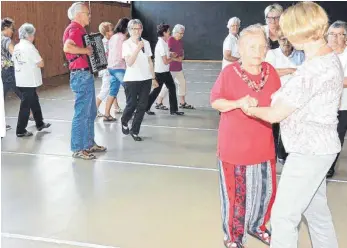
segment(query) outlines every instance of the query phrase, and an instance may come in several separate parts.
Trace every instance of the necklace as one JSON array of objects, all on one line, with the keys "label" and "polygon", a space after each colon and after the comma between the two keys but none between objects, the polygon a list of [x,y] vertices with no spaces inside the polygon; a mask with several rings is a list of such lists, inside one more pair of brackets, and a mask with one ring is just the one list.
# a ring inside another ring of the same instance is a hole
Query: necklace
[{"label": "necklace", "polygon": [[233,66],[234,69],[237,74],[248,86],[250,88],[257,92],[261,91],[262,89],[265,85],[268,79],[269,75],[269,66],[267,63],[265,70],[265,72],[262,66],[261,69],[261,80],[258,82],[254,81],[250,79],[249,78],[245,72],[244,67],[243,69],[242,63],[243,62],[239,61],[239,65],[240,65],[241,70],[240,72],[236,66]]}]

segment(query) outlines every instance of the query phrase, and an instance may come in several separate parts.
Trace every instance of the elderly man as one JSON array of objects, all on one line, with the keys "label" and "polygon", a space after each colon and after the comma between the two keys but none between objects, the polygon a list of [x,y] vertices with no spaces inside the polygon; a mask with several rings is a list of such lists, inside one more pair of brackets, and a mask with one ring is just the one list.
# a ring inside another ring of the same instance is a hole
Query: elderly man
[{"label": "elderly man", "polygon": [[[292,73],[296,71],[297,66],[301,65],[305,58],[304,52],[296,50],[288,40],[284,36],[280,29],[277,32],[278,37],[278,41],[280,46],[279,48],[273,49],[268,51],[266,56],[265,61],[271,64],[276,70],[279,75],[281,80],[281,84],[284,85],[290,78]],[[277,141],[275,144],[275,148],[278,160],[282,164],[284,164],[288,154],[286,152],[284,148],[280,134],[280,129],[279,125],[275,125],[279,132],[275,134],[279,136]]]},{"label": "elderly man", "polygon": [[274,200],[276,188],[276,176],[274,143],[271,125],[257,119],[246,116],[241,109],[244,105],[257,106],[270,106],[272,94],[280,88],[280,79],[274,68],[270,64],[263,62],[267,51],[267,39],[261,25],[254,25],[243,30],[240,35],[239,44],[240,60],[224,68],[218,78],[212,89],[211,96],[211,106],[222,113],[220,121],[218,137],[218,153],[223,226],[226,247],[244,248],[247,233],[255,237],[267,245],[270,243],[270,233],[265,226],[270,218],[270,213]]},{"label": "elderly man", "polygon": [[[346,134],[347,128],[347,49],[346,45],[347,41],[347,23],[343,21],[335,21],[330,27],[328,31],[328,44],[334,51],[338,56],[341,62],[343,68],[344,74],[344,80],[343,84],[344,88],[339,111],[338,116],[339,123],[337,128],[341,144],[343,147],[344,139]],[[340,154],[339,152],[329,171],[327,175],[328,178],[332,178],[335,172],[335,167]]]},{"label": "elderly man", "polygon": [[239,28],[240,28],[240,19],[237,17],[233,17],[228,20],[227,28],[229,29],[229,33],[227,37],[225,39],[223,43],[223,55],[222,70],[226,66],[238,60],[240,56],[238,50],[237,44]]},{"label": "elderly man", "polygon": [[72,121],[71,144],[71,149],[73,153],[73,157],[87,160],[96,159],[94,152],[102,152],[107,151],[105,147],[96,145],[94,138],[94,122],[97,114],[95,94],[94,77],[89,71],[88,58],[92,53],[92,47],[84,47],[82,37],[86,32],[85,28],[89,23],[90,14],[87,6],[81,2],[75,2],[68,10],[68,16],[71,21],[70,25],[66,29],[63,36],[64,50],[66,57],[69,61],[70,77],[70,86],[75,95],[74,117]]}]

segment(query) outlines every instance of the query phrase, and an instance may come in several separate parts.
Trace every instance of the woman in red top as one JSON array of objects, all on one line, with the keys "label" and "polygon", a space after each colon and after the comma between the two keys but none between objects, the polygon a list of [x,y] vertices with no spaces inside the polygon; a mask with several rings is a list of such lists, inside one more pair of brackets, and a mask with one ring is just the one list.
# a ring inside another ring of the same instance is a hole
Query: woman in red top
[{"label": "woman in red top", "polygon": [[222,209],[223,228],[225,235],[225,247],[243,248],[247,232],[269,246],[271,233],[266,229],[265,224],[269,221],[271,208],[274,201],[276,185],[276,168],[274,143],[271,125],[258,119],[251,118],[243,113],[241,107],[245,105],[250,106],[270,106],[272,94],[280,88],[280,79],[274,68],[270,64],[263,62],[268,48],[267,40],[264,32],[260,25],[252,25],[241,32],[239,42],[240,61],[235,62],[225,67],[219,76],[211,92],[211,103],[213,108],[221,112],[218,140],[218,152],[220,176],[220,185]]}]

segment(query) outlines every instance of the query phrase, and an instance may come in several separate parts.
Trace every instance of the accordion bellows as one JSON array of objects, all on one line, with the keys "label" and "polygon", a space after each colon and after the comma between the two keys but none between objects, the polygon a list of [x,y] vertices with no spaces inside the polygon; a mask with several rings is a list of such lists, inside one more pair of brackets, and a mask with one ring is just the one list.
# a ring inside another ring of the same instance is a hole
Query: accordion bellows
[{"label": "accordion bellows", "polygon": [[91,73],[95,73],[102,70],[107,68],[107,59],[102,40],[103,36],[99,33],[96,33],[92,34],[87,34],[83,35],[83,42],[85,47],[90,46],[92,47],[93,51],[91,56],[88,56],[88,60],[89,66]]}]

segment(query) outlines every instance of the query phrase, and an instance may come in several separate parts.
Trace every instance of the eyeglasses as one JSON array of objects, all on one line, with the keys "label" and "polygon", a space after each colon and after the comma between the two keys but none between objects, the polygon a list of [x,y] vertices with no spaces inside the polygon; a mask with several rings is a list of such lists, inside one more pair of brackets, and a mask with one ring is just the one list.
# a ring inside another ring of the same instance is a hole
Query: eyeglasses
[{"label": "eyeglasses", "polygon": [[91,16],[89,12],[81,12],[79,13],[84,13],[88,15],[86,16]]},{"label": "eyeglasses", "polygon": [[270,17],[267,16],[266,19],[269,21],[273,21],[271,22],[278,21],[280,18],[280,16]]},{"label": "eyeglasses", "polygon": [[328,33],[328,36],[337,38],[341,38],[346,36],[346,34],[338,33]]}]

